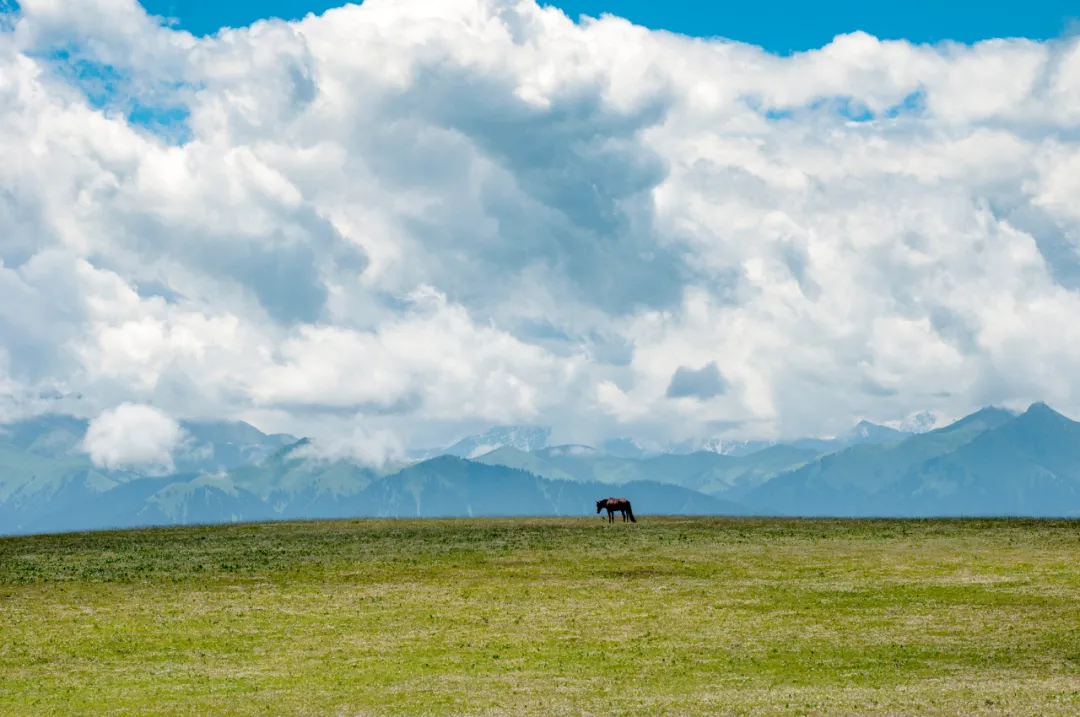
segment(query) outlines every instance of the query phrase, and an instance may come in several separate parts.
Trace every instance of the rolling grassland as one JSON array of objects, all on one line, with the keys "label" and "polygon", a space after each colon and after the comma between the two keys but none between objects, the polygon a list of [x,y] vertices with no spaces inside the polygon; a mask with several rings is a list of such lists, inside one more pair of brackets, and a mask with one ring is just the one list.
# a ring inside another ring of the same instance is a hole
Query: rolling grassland
[{"label": "rolling grassland", "polygon": [[1022,520],[807,520],[732,518],[660,518],[639,514],[639,523],[606,525],[601,519],[362,520],[169,528],[0,539],[0,715],[813,715],[821,714],[1072,715],[1080,713],[1080,522]]}]

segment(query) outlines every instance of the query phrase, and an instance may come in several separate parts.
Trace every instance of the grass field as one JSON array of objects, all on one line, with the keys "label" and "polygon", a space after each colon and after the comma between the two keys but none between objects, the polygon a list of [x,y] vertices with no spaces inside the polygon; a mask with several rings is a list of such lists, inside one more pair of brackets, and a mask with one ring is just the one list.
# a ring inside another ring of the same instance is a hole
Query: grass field
[{"label": "grass field", "polygon": [[1080,523],[1044,521],[863,521],[643,518],[636,525],[576,519],[330,522],[249,525],[0,539],[0,714],[51,715],[687,714],[947,714],[1080,715]]}]

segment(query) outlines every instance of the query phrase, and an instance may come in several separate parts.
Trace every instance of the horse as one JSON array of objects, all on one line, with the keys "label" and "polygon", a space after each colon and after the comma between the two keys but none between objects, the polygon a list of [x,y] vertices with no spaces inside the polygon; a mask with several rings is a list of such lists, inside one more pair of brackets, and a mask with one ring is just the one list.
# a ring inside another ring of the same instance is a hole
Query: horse
[{"label": "horse", "polygon": [[606,508],[608,512],[608,522],[614,522],[614,512],[618,511],[622,513],[624,523],[628,516],[630,521],[637,523],[633,514],[630,502],[624,498],[608,498],[597,501],[596,506],[598,515],[602,510]]}]

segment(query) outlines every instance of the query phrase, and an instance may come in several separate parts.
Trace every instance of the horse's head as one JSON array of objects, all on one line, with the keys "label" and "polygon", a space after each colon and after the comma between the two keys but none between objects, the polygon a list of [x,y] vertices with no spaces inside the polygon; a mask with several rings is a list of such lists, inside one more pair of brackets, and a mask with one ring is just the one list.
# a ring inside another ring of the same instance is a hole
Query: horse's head
[{"label": "horse's head", "polygon": [[603,499],[601,500],[596,501],[597,513],[598,515],[602,510],[604,506],[607,502],[607,499]]}]

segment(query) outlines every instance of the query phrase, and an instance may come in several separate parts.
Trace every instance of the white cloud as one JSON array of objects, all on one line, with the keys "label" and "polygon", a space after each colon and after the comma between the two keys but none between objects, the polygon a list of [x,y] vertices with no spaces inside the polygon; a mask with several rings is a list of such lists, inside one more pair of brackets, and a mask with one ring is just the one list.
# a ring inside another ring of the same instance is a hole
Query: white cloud
[{"label": "white cloud", "polygon": [[[229,417],[316,438],[326,445],[428,443],[459,435],[463,426],[530,421],[555,426],[555,440],[590,441],[625,432],[655,440],[841,432],[859,417],[892,422],[926,409],[953,417],[988,403],[1046,402],[1080,413],[1080,327],[1080,216],[1075,201],[1080,151],[1080,42],[1008,40],[927,46],[851,33],[816,51],[778,58],[752,46],[652,32],[614,16],[575,24],[556,9],[505,0],[370,0],[291,23],[270,20],[202,39],[160,25],[133,0],[24,0],[20,17],[0,28],[0,317],[4,414],[34,410],[41,388],[84,395],[79,408],[90,416],[127,401],[158,406],[179,418]],[[714,365],[724,390],[670,391],[678,373]],[[111,95],[93,80],[95,63],[113,73]]]},{"label": "white cloud", "polygon": [[83,441],[83,448],[90,456],[95,465],[112,469],[135,468],[165,472],[172,471],[172,454],[183,438],[184,432],[177,422],[164,412],[151,406],[124,403],[114,408],[103,412],[90,423]]},{"label": "white cloud", "polygon": [[353,407],[372,412],[408,412],[419,409],[433,419],[482,418],[500,423],[536,418],[546,403],[559,396],[540,396],[535,381],[558,387],[570,381],[582,362],[576,356],[558,359],[497,329],[476,325],[461,307],[448,305],[443,295],[425,290],[407,297],[417,307],[381,324],[376,331],[358,331],[335,327],[306,327],[278,347],[283,360],[266,367],[267,374],[259,377],[252,394],[258,403],[302,406]]},{"label": "white cloud", "polygon": [[404,445],[398,437],[390,431],[380,430],[369,432],[356,428],[350,433],[311,441],[289,451],[289,458],[300,459],[304,458],[320,461],[348,461],[377,468],[385,465],[390,461],[401,461],[406,459],[406,451]]}]

